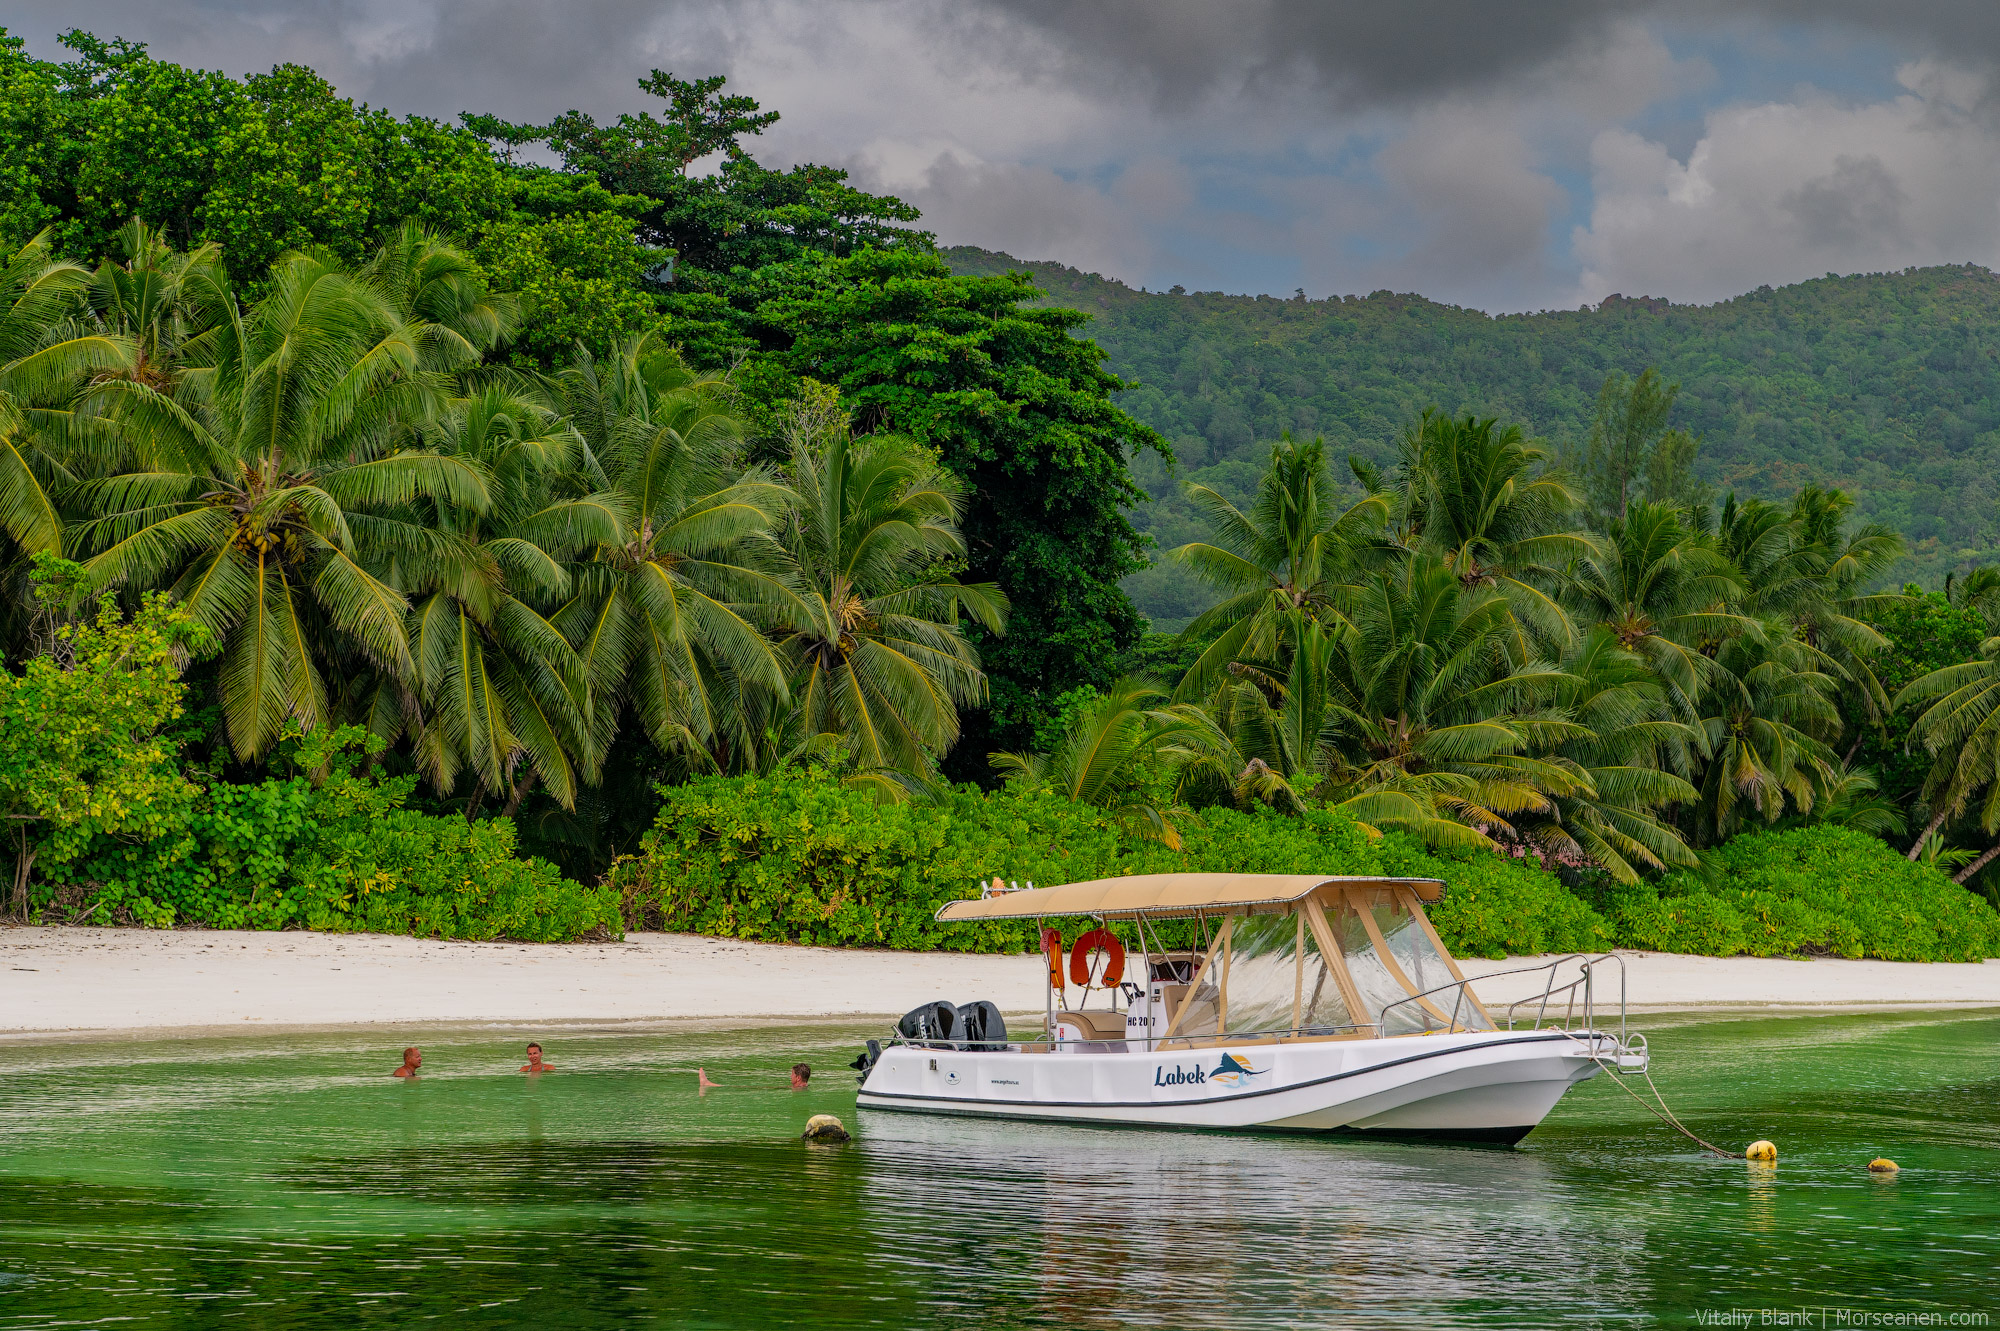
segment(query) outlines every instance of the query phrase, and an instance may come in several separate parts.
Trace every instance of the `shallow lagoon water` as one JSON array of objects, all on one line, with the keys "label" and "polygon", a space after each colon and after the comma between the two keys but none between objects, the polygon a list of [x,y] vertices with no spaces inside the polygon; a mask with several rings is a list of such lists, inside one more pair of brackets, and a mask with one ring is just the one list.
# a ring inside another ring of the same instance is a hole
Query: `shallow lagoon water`
[{"label": "shallow lagoon water", "polygon": [[[901,1327],[1697,1326],[1701,1314],[1807,1309],[2000,1315],[2000,1014],[1982,1013],[1648,1020],[1658,1084],[1695,1132],[1733,1146],[1770,1136],[1783,1152],[1776,1169],[1705,1157],[1602,1076],[1576,1090],[1514,1150],[980,1123],[855,1112],[847,1061],[871,1027],[815,1024],[728,1031],[457,1029],[424,1033],[425,1077],[412,1085],[387,1078],[407,1038],[378,1032],[17,1044],[0,1099],[0,1326],[325,1327],[432,1320],[448,1326]],[[806,1146],[795,1137],[813,1112],[837,1112],[858,1134],[851,1146]],[[543,1038],[557,1072],[534,1083],[513,1072],[528,1034]],[[811,1091],[791,1093],[785,1069],[802,1058],[817,1069]],[[1904,1167],[1886,1182],[1864,1168],[1884,1153]],[[697,1096],[697,1064],[723,1085]]]}]

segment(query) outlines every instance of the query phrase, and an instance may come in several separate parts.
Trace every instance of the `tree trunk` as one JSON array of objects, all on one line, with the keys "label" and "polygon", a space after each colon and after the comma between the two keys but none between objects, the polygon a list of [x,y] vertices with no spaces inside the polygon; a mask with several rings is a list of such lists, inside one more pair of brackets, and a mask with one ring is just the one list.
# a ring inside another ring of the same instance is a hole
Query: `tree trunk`
[{"label": "tree trunk", "polygon": [[1865,731],[1858,736],[1850,747],[1843,759],[1843,767],[1851,767],[1854,759],[1866,737]]},{"label": "tree trunk", "polygon": [[514,791],[504,808],[501,817],[513,818],[524,798],[534,790],[540,780],[538,771],[531,770],[524,778],[516,783]]},{"label": "tree trunk", "polygon": [[2000,856],[2000,841],[1997,842],[1965,868],[1953,876],[1954,883],[1964,884],[1973,876],[1997,856]]},{"label": "tree trunk", "polygon": [[1924,843],[1932,833],[1936,832],[1949,815],[1950,807],[1947,803],[1940,810],[1931,822],[1915,840],[1905,858],[1913,863],[1919,858]]},{"label": "tree trunk", "polygon": [[28,917],[28,885],[31,871],[36,855],[30,846],[25,822],[19,825],[19,847],[13,897],[14,914],[24,923]]},{"label": "tree trunk", "polygon": [[477,788],[468,800],[465,811],[465,819],[469,825],[475,821],[477,813],[485,793],[483,786]]}]

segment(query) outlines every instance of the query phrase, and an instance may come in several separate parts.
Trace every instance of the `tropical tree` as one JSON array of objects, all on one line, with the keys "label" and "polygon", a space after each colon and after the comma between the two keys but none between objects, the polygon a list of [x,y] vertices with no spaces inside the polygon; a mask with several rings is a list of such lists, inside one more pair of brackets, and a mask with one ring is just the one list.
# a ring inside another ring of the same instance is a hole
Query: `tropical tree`
[{"label": "tropical tree", "polygon": [[130,365],[99,373],[123,374],[172,397],[179,375],[212,359],[211,342],[218,328],[211,304],[202,297],[221,278],[219,246],[205,244],[185,253],[174,251],[160,232],[135,217],[113,237],[113,250],[92,273],[85,292],[92,315],[106,331],[130,340],[133,354]]},{"label": "tropical tree", "polygon": [[1581,620],[1610,628],[1622,647],[1641,656],[1662,684],[1675,715],[1693,721],[1703,682],[1715,669],[1702,647],[1742,634],[1763,635],[1760,622],[1729,607],[1747,591],[1741,574],[1710,540],[1688,526],[1679,510],[1667,504],[1632,504],[1610,524],[1601,545],[1578,561],[1566,578],[1568,596]]},{"label": "tropical tree", "polygon": [[1718,549],[1740,572],[1745,590],[1737,608],[1802,643],[1813,654],[1817,666],[1856,687],[1867,719],[1878,726],[1890,706],[1871,661],[1889,642],[1866,618],[1902,599],[1898,594],[1866,593],[1907,550],[1902,537],[1880,524],[1865,524],[1849,532],[1846,523],[1854,501],[1844,493],[1808,486],[1797,493],[1789,510],[1755,500],[1739,504],[1733,493],[1724,501],[1716,533]]},{"label": "tropical tree", "polygon": [[83,325],[79,319],[90,274],[80,266],[53,258],[45,234],[36,236],[0,264],[0,529],[25,551],[54,554],[61,550],[64,524],[49,489],[65,479],[49,447],[72,436],[74,396],[90,375],[129,370],[134,360],[130,339]]},{"label": "tropical tree", "polygon": [[166,587],[220,652],[219,698],[230,743],[240,759],[257,759],[276,741],[287,718],[311,726],[327,718],[325,663],[350,650],[399,679],[412,675],[403,596],[369,570],[377,548],[418,548],[424,535],[384,515],[358,529],[355,518],[433,495],[474,510],[489,504],[487,488],[476,466],[421,448],[417,430],[438,409],[447,371],[468,362],[477,349],[448,339],[400,306],[396,292],[317,257],[292,256],[273,267],[264,296],[246,310],[219,271],[203,268],[187,276],[215,329],[204,365],[179,373],[173,394],[139,378],[106,378],[92,389],[93,410],[116,423],[133,468],[83,486],[79,496],[92,516],[76,533],[90,589]]},{"label": "tropical tree", "polygon": [[429,434],[434,449],[475,469],[484,481],[490,502],[477,508],[427,496],[412,524],[426,534],[422,545],[388,554],[383,579],[414,599],[409,625],[413,675],[409,681],[381,680],[371,721],[390,740],[407,728],[419,766],[441,791],[452,791],[464,771],[473,777],[472,805],[488,795],[507,793],[509,813],[538,782],[566,809],[574,804],[580,779],[595,779],[599,764],[591,727],[592,702],[581,658],[545,614],[570,591],[570,573],[536,538],[574,547],[576,530],[599,518],[596,507],[551,493],[575,460],[581,444],[545,400],[498,382],[446,403]]},{"label": "tropical tree", "polygon": [[1768,823],[1777,821],[1789,807],[1801,814],[1811,814],[1817,800],[1837,783],[1837,759],[1825,742],[1839,735],[1841,723],[1835,700],[1838,678],[1810,667],[1813,659],[1794,641],[1771,642],[1742,637],[1722,645],[1701,700],[1704,765],[1697,808],[1698,835],[1708,844],[1728,838],[1738,830],[1747,812],[1756,812]]},{"label": "tropical tree", "polygon": [[1067,798],[1111,812],[1127,828],[1178,850],[1181,844],[1174,803],[1164,794],[1174,783],[1173,773],[1196,759],[1218,757],[1221,738],[1211,718],[1193,704],[1165,705],[1169,692],[1151,677],[1135,674],[1121,677],[1073,719],[1059,743],[1049,753],[994,753],[988,756],[993,767],[1011,784],[1053,788]]},{"label": "tropical tree", "polygon": [[958,525],[964,489],[921,444],[901,436],[851,437],[848,420],[829,391],[810,385],[785,422],[790,454],[787,476],[796,501],[782,532],[791,593],[776,607],[776,633],[787,670],[791,695],[808,733],[841,734],[855,766],[924,775],[959,736],[958,708],[984,701],[987,685],[976,651],[960,629],[963,614],[997,635],[1004,627],[1008,602],[995,584],[964,584],[955,575],[967,552]]},{"label": "tropical tree", "polygon": [[[1895,697],[1896,709],[1922,707],[1911,727],[1910,740],[1935,758],[1921,791],[1931,817],[1906,856],[1915,861],[1930,838],[1978,799],[1978,823],[1989,836],[2000,830],[2000,636],[1983,642],[1978,659],[1947,666],[1918,677]],[[1962,883],[2000,853],[2000,840],[1956,877]]]},{"label": "tropical tree", "polygon": [[1520,427],[1469,415],[1461,419],[1428,410],[1400,441],[1400,460],[1387,479],[1393,507],[1392,525],[1405,543],[1436,553],[1465,586],[1491,586],[1505,594],[1515,617],[1547,641],[1567,646],[1574,636],[1567,615],[1551,592],[1566,564],[1597,552],[1598,540],[1571,520],[1582,499],[1552,466],[1553,454],[1526,439]]},{"label": "tropical tree", "polygon": [[1464,586],[1451,568],[1435,557],[1419,555],[1402,568],[1379,573],[1362,589],[1328,666],[1327,777],[1341,800],[1366,821],[1404,827],[1444,844],[1490,846],[1489,830],[1515,834],[1515,817],[1555,814],[1554,797],[1591,791],[1590,776],[1572,759],[1535,752],[1584,733],[1551,704],[1552,695],[1571,677],[1544,661],[1515,662],[1506,650],[1511,627],[1507,598],[1496,589]]},{"label": "tropical tree", "polygon": [[1672,769],[1686,770],[1702,742],[1700,731],[1667,715],[1661,685],[1643,660],[1621,645],[1612,630],[1600,625],[1587,631],[1561,666],[1562,675],[1549,696],[1549,704],[1577,728],[1532,751],[1574,765],[1589,778],[1567,792],[1551,791],[1547,813],[1527,812],[1520,821],[1523,838],[1562,861],[1596,863],[1622,882],[1635,882],[1641,872],[1693,866],[1698,859],[1661,810],[1695,802],[1697,790]]},{"label": "tropical tree", "polygon": [[1379,532],[1388,515],[1387,501],[1374,493],[1354,503],[1344,503],[1325,461],[1323,439],[1300,444],[1287,433],[1275,447],[1248,513],[1208,486],[1191,485],[1186,494],[1208,521],[1212,539],[1180,546],[1168,554],[1226,597],[1187,626],[1189,636],[1216,636],[1175,689],[1176,701],[1203,695],[1229,663],[1240,659],[1271,659],[1281,655],[1281,635],[1300,613],[1313,622],[1339,622],[1352,590],[1371,563],[1380,563],[1387,547]]},{"label": "tropical tree", "polygon": [[583,352],[559,380],[564,407],[583,441],[577,467],[583,484],[559,513],[536,524],[545,548],[573,547],[570,597],[551,617],[581,658],[592,696],[592,747],[602,754],[628,707],[658,748],[698,767],[714,767],[746,729],[746,696],[785,697],[787,685],[778,652],[762,630],[780,604],[794,597],[770,529],[792,501],[791,492],[771,470],[741,463],[743,428],[723,376],[691,372],[678,353],[647,332],[627,339],[602,361]]}]

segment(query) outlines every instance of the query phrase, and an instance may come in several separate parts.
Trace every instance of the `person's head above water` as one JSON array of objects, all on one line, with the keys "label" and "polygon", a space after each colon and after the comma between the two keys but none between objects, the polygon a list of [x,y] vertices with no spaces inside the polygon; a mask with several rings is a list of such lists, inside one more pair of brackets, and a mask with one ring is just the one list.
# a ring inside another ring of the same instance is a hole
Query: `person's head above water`
[{"label": "person's head above water", "polygon": [[793,1065],[791,1070],[792,1078],[792,1089],[796,1090],[807,1088],[811,1072],[809,1065],[802,1062]]},{"label": "person's head above water", "polygon": [[413,1046],[406,1048],[403,1052],[403,1065],[396,1069],[392,1075],[397,1077],[408,1078],[417,1076],[422,1062],[421,1050],[417,1047]]},{"label": "person's head above water", "polygon": [[538,1042],[530,1042],[526,1047],[526,1055],[529,1061],[523,1065],[520,1071],[527,1072],[538,1072],[549,1070],[551,1066],[543,1062],[543,1048]]}]

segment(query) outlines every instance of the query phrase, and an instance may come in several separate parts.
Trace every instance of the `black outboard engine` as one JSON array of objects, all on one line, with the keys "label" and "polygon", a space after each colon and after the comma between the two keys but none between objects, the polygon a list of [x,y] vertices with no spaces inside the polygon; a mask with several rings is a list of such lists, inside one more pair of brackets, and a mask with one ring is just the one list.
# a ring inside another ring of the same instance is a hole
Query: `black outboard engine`
[{"label": "black outboard engine", "polygon": [[960,1039],[969,1042],[969,1048],[975,1051],[988,1052],[1004,1051],[1007,1046],[1007,1032],[1002,1014],[996,1005],[987,1001],[980,1000],[959,1005],[957,1009],[960,1027]]},{"label": "black outboard engine", "polygon": [[951,1002],[939,1001],[919,1007],[906,1014],[898,1023],[897,1033],[909,1042],[916,1044],[959,1040],[959,1010]]},{"label": "black outboard engine", "polygon": [[858,1071],[857,1083],[864,1085],[872,1068],[881,1056],[881,1046],[877,1040],[869,1039],[866,1043],[866,1049],[848,1065]]}]

